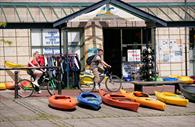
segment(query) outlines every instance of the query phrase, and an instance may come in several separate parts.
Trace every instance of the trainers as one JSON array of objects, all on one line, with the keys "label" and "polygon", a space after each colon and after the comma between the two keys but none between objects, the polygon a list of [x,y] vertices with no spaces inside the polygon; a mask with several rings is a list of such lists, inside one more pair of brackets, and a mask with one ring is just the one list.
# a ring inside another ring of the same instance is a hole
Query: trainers
[{"label": "trainers", "polygon": [[34,91],[38,91],[36,92],[40,91],[40,88],[39,87],[35,85],[34,89],[36,90]]},{"label": "trainers", "polygon": [[96,84],[95,87],[96,90],[99,90],[100,89],[100,85],[98,84]]},{"label": "trainers", "polygon": [[41,94],[43,92],[40,90],[36,93]]},{"label": "trainers", "polygon": [[39,86],[38,82],[34,81],[35,82],[31,82],[36,86],[39,87]]}]

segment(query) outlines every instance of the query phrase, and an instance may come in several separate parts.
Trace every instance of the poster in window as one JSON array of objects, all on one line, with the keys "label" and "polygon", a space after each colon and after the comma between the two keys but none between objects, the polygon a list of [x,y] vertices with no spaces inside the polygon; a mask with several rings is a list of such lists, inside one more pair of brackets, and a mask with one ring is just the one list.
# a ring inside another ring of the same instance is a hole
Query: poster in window
[{"label": "poster in window", "polygon": [[127,50],[128,63],[129,62],[140,62],[141,60],[141,53],[140,49],[131,49]]},{"label": "poster in window", "polygon": [[58,29],[43,29],[43,37],[42,35],[43,41],[43,46],[58,46],[60,42],[58,41],[60,41],[59,37],[59,33]]},{"label": "poster in window", "polygon": [[164,63],[173,62],[182,62],[182,45],[179,39],[171,40],[165,39],[161,39],[163,40],[159,40],[158,47],[157,54],[159,61]]}]

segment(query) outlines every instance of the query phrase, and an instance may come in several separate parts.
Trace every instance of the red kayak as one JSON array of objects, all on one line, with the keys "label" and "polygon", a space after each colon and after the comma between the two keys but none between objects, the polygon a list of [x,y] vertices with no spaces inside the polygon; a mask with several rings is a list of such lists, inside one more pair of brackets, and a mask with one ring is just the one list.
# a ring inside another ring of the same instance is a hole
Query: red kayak
[{"label": "red kayak", "polygon": [[110,105],[111,106],[117,107],[130,110],[137,112],[138,108],[140,104],[136,102],[131,101],[131,100],[126,98],[126,97],[119,93],[107,93],[103,90],[101,89],[100,88],[99,93],[102,98],[102,101],[106,104]]},{"label": "red kayak", "polygon": [[69,110],[74,109],[76,108],[77,100],[75,98],[63,95],[52,95],[54,96],[49,97],[48,102],[49,100],[49,105],[54,108],[64,110]]}]

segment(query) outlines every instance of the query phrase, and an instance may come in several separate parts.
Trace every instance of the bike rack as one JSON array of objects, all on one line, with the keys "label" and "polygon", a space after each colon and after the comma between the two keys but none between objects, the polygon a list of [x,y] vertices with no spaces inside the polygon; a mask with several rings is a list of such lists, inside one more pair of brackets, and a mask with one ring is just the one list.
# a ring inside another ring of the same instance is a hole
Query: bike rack
[{"label": "bike rack", "polygon": [[[0,71],[11,70],[15,70],[14,73],[15,87],[14,93],[15,92],[14,97],[16,100],[19,96],[18,95],[18,77],[19,71],[17,70],[21,70],[34,69],[52,69],[50,68],[58,69],[58,67],[22,67],[18,68],[0,68]],[[61,87],[61,83],[58,88],[58,93],[59,95],[63,92],[60,91],[62,91]]]}]

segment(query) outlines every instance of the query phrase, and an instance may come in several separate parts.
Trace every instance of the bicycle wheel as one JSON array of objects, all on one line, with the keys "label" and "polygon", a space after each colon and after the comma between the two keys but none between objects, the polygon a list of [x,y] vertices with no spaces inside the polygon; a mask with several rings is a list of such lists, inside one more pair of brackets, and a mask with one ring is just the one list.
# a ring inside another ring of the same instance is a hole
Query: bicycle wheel
[{"label": "bicycle wheel", "polygon": [[120,78],[118,77],[119,76],[113,75],[112,76],[106,79],[105,84],[106,87],[108,91],[113,92],[119,91],[122,86],[122,82]]},{"label": "bicycle wheel", "polygon": [[92,78],[89,76],[85,76],[80,78],[80,82],[78,86],[81,91],[84,92],[89,92],[93,91],[95,87],[94,83],[93,78]]},{"label": "bicycle wheel", "polygon": [[32,95],[34,91],[34,86],[30,80],[26,79],[23,79],[19,81],[18,84],[18,94],[19,96],[24,98],[28,97]]},{"label": "bicycle wheel", "polygon": [[57,89],[56,84],[56,82],[52,79],[48,81],[50,82],[47,83],[47,88],[48,92],[51,96],[55,94],[56,92],[56,87]]}]

